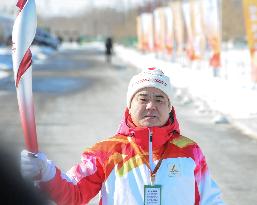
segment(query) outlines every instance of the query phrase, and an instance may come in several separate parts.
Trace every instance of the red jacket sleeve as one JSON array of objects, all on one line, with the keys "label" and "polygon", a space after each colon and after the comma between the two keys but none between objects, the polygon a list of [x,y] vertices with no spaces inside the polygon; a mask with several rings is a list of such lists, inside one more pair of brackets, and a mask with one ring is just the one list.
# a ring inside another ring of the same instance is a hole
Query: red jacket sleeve
[{"label": "red jacket sleeve", "polygon": [[47,182],[40,182],[40,188],[48,193],[50,198],[54,201],[59,205],[75,205],[88,203],[101,189],[105,176],[101,165],[95,156],[83,154],[82,157],[81,163],[78,164],[71,168],[71,170],[67,172],[67,174],[62,173],[57,167],[56,173],[53,179]]},{"label": "red jacket sleeve", "polygon": [[212,178],[209,172],[206,160],[201,150],[198,146],[194,149],[194,153],[196,164],[195,172],[196,186],[196,203],[194,204],[209,205],[222,205],[226,204],[222,201],[221,192],[219,188],[215,182]]}]

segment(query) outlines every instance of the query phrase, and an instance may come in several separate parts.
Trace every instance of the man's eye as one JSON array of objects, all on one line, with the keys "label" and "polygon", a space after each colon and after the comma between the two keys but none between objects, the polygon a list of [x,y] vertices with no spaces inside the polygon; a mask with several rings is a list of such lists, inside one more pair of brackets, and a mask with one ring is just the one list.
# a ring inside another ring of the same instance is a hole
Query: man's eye
[{"label": "man's eye", "polygon": [[139,100],[143,102],[146,102],[148,100],[145,98],[140,98]]},{"label": "man's eye", "polygon": [[158,103],[162,103],[166,101],[163,99],[158,99],[154,100]]}]

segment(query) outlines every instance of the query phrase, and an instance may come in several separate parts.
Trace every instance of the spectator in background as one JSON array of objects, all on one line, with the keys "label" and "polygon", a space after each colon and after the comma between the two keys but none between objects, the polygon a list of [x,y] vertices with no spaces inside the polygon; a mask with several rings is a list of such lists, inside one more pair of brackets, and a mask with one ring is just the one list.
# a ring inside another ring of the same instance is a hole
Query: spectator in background
[{"label": "spectator in background", "polygon": [[106,60],[109,64],[111,62],[111,58],[113,51],[113,41],[111,37],[108,37],[105,42],[105,50]]}]

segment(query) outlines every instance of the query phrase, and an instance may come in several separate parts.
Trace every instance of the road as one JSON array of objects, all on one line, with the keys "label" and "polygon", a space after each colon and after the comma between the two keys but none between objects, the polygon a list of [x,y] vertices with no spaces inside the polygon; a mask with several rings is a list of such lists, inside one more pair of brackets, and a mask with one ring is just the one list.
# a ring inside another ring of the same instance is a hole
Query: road
[{"label": "road", "polygon": [[[113,135],[117,128],[125,107],[127,84],[132,75],[136,73],[137,69],[122,62],[115,56],[112,64],[106,64],[102,49],[94,47],[88,47],[83,49],[68,49],[58,52],[42,63],[33,65],[33,89],[35,105],[38,138],[40,149],[64,171],[68,170],[74,163],[79,162],[81,152],[87,147],[93,145],[96,141],[104,139]],[[246,205],[257,204],[257,140],[245,135],[229,124],[212,124],[212,113],[200,113],[196,111],[195,103],[183,104],[180,99],[174,97],[174,103],[181,128],[182,134],[189,137],[198,142],[205,154],[212,175],[219,185],[223,193],[224,200],[231,205]],[[24,146],[18,111],[14,82],[11,77],[0,81],[0,106],[1,110],[0,127],[1,144],[5,144],[18,160],[20,151]],[[90,204],[97,204],[96,198]]]}]

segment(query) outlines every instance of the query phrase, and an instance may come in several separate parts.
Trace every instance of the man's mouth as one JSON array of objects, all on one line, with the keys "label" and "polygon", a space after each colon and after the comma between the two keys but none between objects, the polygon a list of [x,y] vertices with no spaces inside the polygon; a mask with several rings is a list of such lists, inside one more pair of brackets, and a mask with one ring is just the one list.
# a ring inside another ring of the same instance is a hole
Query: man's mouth
[{"label": "man's mouth", "polygon": [[145,118],[155,118],[157,116],[153,115],[145,115]]}]

